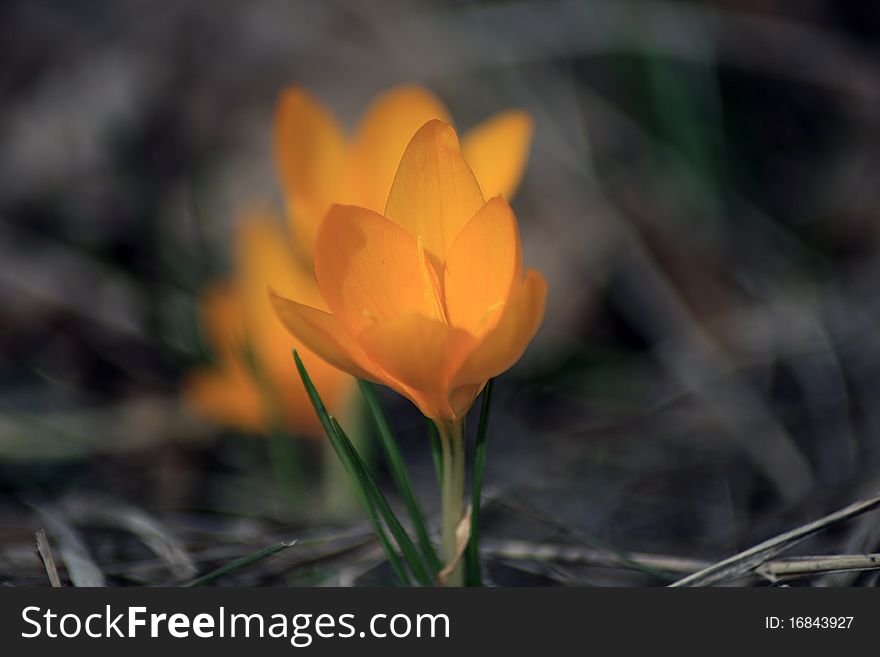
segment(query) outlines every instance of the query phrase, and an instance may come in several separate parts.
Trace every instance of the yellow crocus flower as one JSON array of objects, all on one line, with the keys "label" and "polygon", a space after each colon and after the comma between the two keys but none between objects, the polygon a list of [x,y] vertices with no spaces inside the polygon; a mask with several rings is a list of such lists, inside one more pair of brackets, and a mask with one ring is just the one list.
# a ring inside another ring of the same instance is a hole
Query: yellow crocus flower
[{"label": "yellow crocus flower", "polygon": [[431,119],[414,135],[401,160],[383,214],[354,205],[333,205],[316,235],[314,261],[320,299],[288,298],[275,288],[271,295],[278,317],[298,340],[330,363],[348,373],[389,386],[410,399],[428,417],[444,424],[460,421],[488,379],[506,370],[519,359],[541,322],[546,292],[545,279],[535,270],[524,271],[516,216],[501,195],[485,201],[478,181],[462,154],[455,130],[445,122]]}]

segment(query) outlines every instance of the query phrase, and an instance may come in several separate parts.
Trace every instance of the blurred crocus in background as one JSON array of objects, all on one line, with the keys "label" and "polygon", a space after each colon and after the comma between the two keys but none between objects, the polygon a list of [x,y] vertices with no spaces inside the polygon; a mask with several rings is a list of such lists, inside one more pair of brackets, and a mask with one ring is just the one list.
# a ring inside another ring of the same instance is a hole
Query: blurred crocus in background
[{"label": "blurred crocus in background", "polygon": [[[296,87],[283,91],[276,106],[273,134],[275,162],[286,206],[289,234],[271,211],[250,211],[239,218],[233,237],[233,283],[216,283],[206,290],[201,301],[200,325],[217,357],[215,364],[200,368],[184,381],[184,397],[200,414],[214,422],[258,434],[280,429],[294,436],[321,437],[321,426],[300,383],[293,374],[289,353],[297,348],[330,411],[350,425],[355,421],[356,405],[352,378],[312,354],[299,340],[293,339],[273,313],[266,292],[269,285],[279,294],[319,308],[323,302],[314,277],[313,255],[316,230],[331,204],[345,202],[382,211],[403,152],[418,127],[432,119],[451,121],[447,108],[429,90],[416,86],[398,86],[378,96],[367,109],[354,138],[348,141],[334,116],[304,89]],[[464,149],[485,191],[508,196],[515,191],[526,165],[532,130],[532,118],[521,110],[505,110],[470,131]],[[334,482],[328,482],[326,496],[338,501]],[[474,199],[481,188],[473,181]],[[470,391],[471,400],[479,390],[478,386]]]},{"label": "blurred crocus in background", "polygon": [[[365,112],[353,137],[349,139],[334,116],[309,93],[301,88],[290,88],[281,95],[275,116],[274,143],[278,171],[288,209],[288,215],[297,252],[307,261],[311,258],[318,226],[332,203],[352,204],[379,212],[383,211],[399,162],[410,139],[423,124],[434,118],[452,123],[448,110],[436,96],[423,87],[406,85],[393,88],[378,96]],[[517,188],[527,162],[533,124],[530,114],[520,110],[507,110],[495,115],[468,132],[464,138],[463,151],[487,198],[500,193],[509,198]]]},{"label": "blurred crocus in background", "polygon": [[231,285],[210,287],[203,297],[200,321],[206,336],[217,353],[217,364],[197,370],[185,384],[185,396],[204,416],[219,423],[257,433],[266,432],[274,424],[280,424],[291,433],[308,437],[320,437],[322,433],[319,423],[298,381],[292,377],[288,361],[290,350],[296,348],[302,352],[318,385],[335,414],[347,416],[346,406],[351,404],[352,381],[348,376],[308,353],[285,330],[274,315],[265,295],[265,282],[270,281],[290,294],[313,298],[316,291],[311,274],[294,258],[283,228],[274,216],[253,214],[243,217],[239,223],[235,244],[235,276]]},{"label": "blurred crocus in background", "polygon": [[[184,397],[198,413],[211,421],[253,434],[269,436],[275,442],[293,437],[324,438],[319,422],[298,380],[292,375],[289,365],[289,352],[295,348],[301,350],[333,413],[356,425],[357,408],[352,379],[307,351],[286,332],[273,313],[265,292],[268,280],[291,293],[313,298],[316,290],[311,272],[292,256],[293,251],[279,218],[268,213],[249,213],[239,220],[234,242],[234,275],[231,284],[217,284],[207,290],[201,301],[200,325],[216,356],[214,364],[198,368],[184,380]],[[321,507],[332,516],[348,516],[355,506],[350,487],[333,456],[329,454],[321,471]],[[288,490],[286,506],[301,508],[309,501],[302,499],[303,482],[289,479],[304,479],[298,450],[289,445],[274,444],[271,455],[281,490]],[[359,430],[352,432],[360,444]]]}]

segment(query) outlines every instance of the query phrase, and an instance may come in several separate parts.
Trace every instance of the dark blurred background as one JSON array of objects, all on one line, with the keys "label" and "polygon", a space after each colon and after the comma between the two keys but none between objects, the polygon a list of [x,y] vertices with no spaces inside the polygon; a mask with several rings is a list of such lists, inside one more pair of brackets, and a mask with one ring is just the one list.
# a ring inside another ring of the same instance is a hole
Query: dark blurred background
[{"label": "dark blurred background", "polygon": [[[880,490],[880,5],[873,2],[722,0],[706,3],[646,0],[392,1],[5,1],[0,14],[0,583],[45,585],[47,576],[33,549],[34,531],[45,528],[69,570],[71,549],[95,568],[66,578],[120,584],[173,583],[275,542],[299,537],[303,544],[222,581],[243,584],[382,582],[385,574],[359,516],[347,523],[280,509],[264,442],[212,426],[193,416],[179,399],[183,374],[209,357],[196,322],[196,294],[228,271],[231,227],[243,204],[278,200],[269,139],[277,92],[291,83],[307,86],[351,127],[372,95],[401,82],[423,83],[442,97],[463,129],[506,107],[525,107],[537,120],[531,162],[516,200],[527,263],[545,273],[550,287],[546,320],[524,360],[496,383],[486,481],[486,562],[497,584],[663,584],[663,576],[626,567],[597,567],[588,556],[638,552],[700,560],[719,558]],[[431,460],[422,419],[404,402],[387,393],[382,397],[398,431],[427,509],[437,507]],[[871,515],[801,545],[802,554],[878,552],[880,519]],[[799,584],[874,584],[870,574],[800,579]],[[307,467],[318,457],[306,446],[300,455]]]}]

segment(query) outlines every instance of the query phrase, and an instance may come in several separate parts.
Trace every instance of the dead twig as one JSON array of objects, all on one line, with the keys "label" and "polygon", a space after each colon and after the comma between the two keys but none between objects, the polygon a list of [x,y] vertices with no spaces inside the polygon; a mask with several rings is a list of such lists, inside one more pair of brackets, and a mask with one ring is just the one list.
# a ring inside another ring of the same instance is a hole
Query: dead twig
[{"label": "dead twig", "polygon": [[767,562],[755,569],[755,572],[765,576],[777,578],[813,574],[818,574],[880,570],[880,553],[862,555],[835,555],[794,557],[786,559]]},{"label": "dead twig", "polygon": [[880,506],[880,494],[871,498],[857,502],[824,517],[779,535],[717,563],[713,564],[671,584],[670,587],[699,586],[708,586],[753,570],[757,568],[781,552],[815,533]]},{"label": "dead twig", "polygon": [[[530,560],[609,568],[636,569],[632,564],[636,563],[644,567],[672,573],[689,573],[709,567],[712,562],[675,556],[633,552],[627,554],[629,561],[625,561],[609,553],[579,545],[563,545],[512,540],[485,541],[480,550],[484,555],[513,560]],[[880,554],[846,554],[790,557],[766,562],[744,574],[776,578],[832,573],[880,570]]]},{"label": "dead twig", "polygon": [[653,569],[670,573],[690,573],[708,566],[709,562],[693,559],[643,553],[626,553],[626,560],[616,554],[580,545],[563,545],[512,540],[492,541],[486,540],[481,546],[481,551],[484,555],[516,560],[531,560],[633,570]]},{"label": "dead twig", "polygon": [[40,529],[35,533],[37,551],[44,565],[49,580],[52,587],[63,587],[60,579],[45,529]]},{"label": "dead twig", "polygon": [[60,513],[47,507],[43,507],[32,504],[31,505],[40,517],[44,525],[51,531],[57,542],[60,556],[66,568],[71,581],[76,587],[101,587],[105,585],[105,579],[103,574],[92,558],[85,544],[77,533]]}]

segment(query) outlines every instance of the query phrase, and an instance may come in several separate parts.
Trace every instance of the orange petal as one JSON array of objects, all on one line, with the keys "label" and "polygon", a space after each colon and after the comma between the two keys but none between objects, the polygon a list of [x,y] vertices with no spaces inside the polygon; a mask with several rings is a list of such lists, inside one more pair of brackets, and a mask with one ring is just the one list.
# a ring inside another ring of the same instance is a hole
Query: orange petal
[{"label": "orange petal", "polygon": [[476,179],[461,154],[457,135],[451,126],[441,121],[433,120],[423,125],[412,138],[403,155],[391,188],[385,212],[388,218],[405,228],[411,235],[423,237],[425,248],[437,269],[441,270],[451,244],[462,228],[483,204],[483,197]]},{"label": "orange petal", "polygon": [[377,322],[394,318],[409,311],[418,311],[428,316],[433,316],[438,305],[435,291],[427,283],[431,277],[426,277],[424,263],[420,261],[418,241],[402,228],[375,212],[360,207],[335,205],[331,208],[322,224],[316,247],[315,268],[319,287],[332,313],[356,335]]},{"label": "orange petal", "polygon": [[353,341],[332,315],[317,309],[283,298],[270,289],[269,295],[277,316],[292,334],[309,349],[333,366],[354,376],[371,380],[379,380],[375,368],[357,343]]},{"label": "orange petal", "polygon": [[402,386],[391,385],[412,399],[429,418],[451,418],[453,414],[450,409],[447,392],[450,372],[455,371],[468,352],[474,347],[476,340],[463,330],[453,328],[442,322],[411,312],[390,321],[378,324],[360,336],[360,342],[373,361],[380,364],[386,373],[398,381]]},{"label": "orange petal", "polygon": [[380,212],[384,210],[394,177],[405,149],[417,130],[429,120],[436,119],[451,122],[447,109],[439,99],[428,90],[418,86],[400,86],[387,91],[374,100],[365,113],[351,147],[348,164],[349,192],[346,202]]},{"label": "orange petal", "polygon": [[293,255],[281,225],[270,216],[262,215],[249,215],[240,223],[235,255],[237,284],[249,344],[264,369],[275,379],[285,383],[290,382],[290,350],[296,344],[275,313],[267,295],[267,289],[270,285],[281,294],[299,299],[308,304],[318,304],[322,300],[312,273],[305,270]]},{"label": "orange petal", "polygon": [[320,220],[329,205],[338,199],[344,173],[346,143],[343,131],[336,120],[316,99],[301,88],[289,88],[282,92],[277,103],[274,120],[274,152],[281,185],[291,210],[292,232],[303,252],[310,254]]},{"label": "orange petal", "polygon": [[[269,309],[264,289],[270,284],[282,295],[293,297],[308,305],[326,309],[322,296],[318,288],[313,269],[305,266],[292,253],[287,235],[277,217],[270,213],[246,213],[239,222],[235,250],[235,267],[239,285],[239,292],[243,297],[252,296],[248,293],[257,292],[263,302],[259,307]],[[242,284],[252,282],[254,287],[242,289]]]},{"label": "orange petal", "polygon": [[478,180],[485,199],[499,194],[509,199],[513,196],[520,182],[526,166],[533,132],[533,120],[530,114],[521,110],[511,110],[496,115],[474,128],[464,136],[462,150],[465,158]]},{"label": "orange petal", "polygon": [[185,400],[199,415],[212,422],[249,431],[260,432],[264,430],[262,401],[258,391],[244,371],[234,370],[230,372],[203,369],[192,373],[183,383],[183,395]]},{"label": "orange petal", "polygon": [[493,328],[505,305],[515,284],[522,280],[522,259],[519,235],[516,218],[508,203],[499,195],[485,204],[463,228],[451,246],[446,263],[444,288],[448,320],[453,325],[464,329],[477,336],[482,335]]},{"label": "orange petal", "polygon": [[508,369],[519,359],[538,328],[542,319],[547,288],[546,282],[541,274],[534,270],[528,270],[521,285],[514,290],[495,328],[483,337],[479,345],[472,351],[454,377],[454,387],[482,383]]},{"label": "orange petal", "polygon": [[241,343],[245,340],[245,333],[241,305],[231,286],[224,284],[214,284],[199,298],[199,321],[201,329],[213,349],[223,358],[230,358],[239,351]]}]

